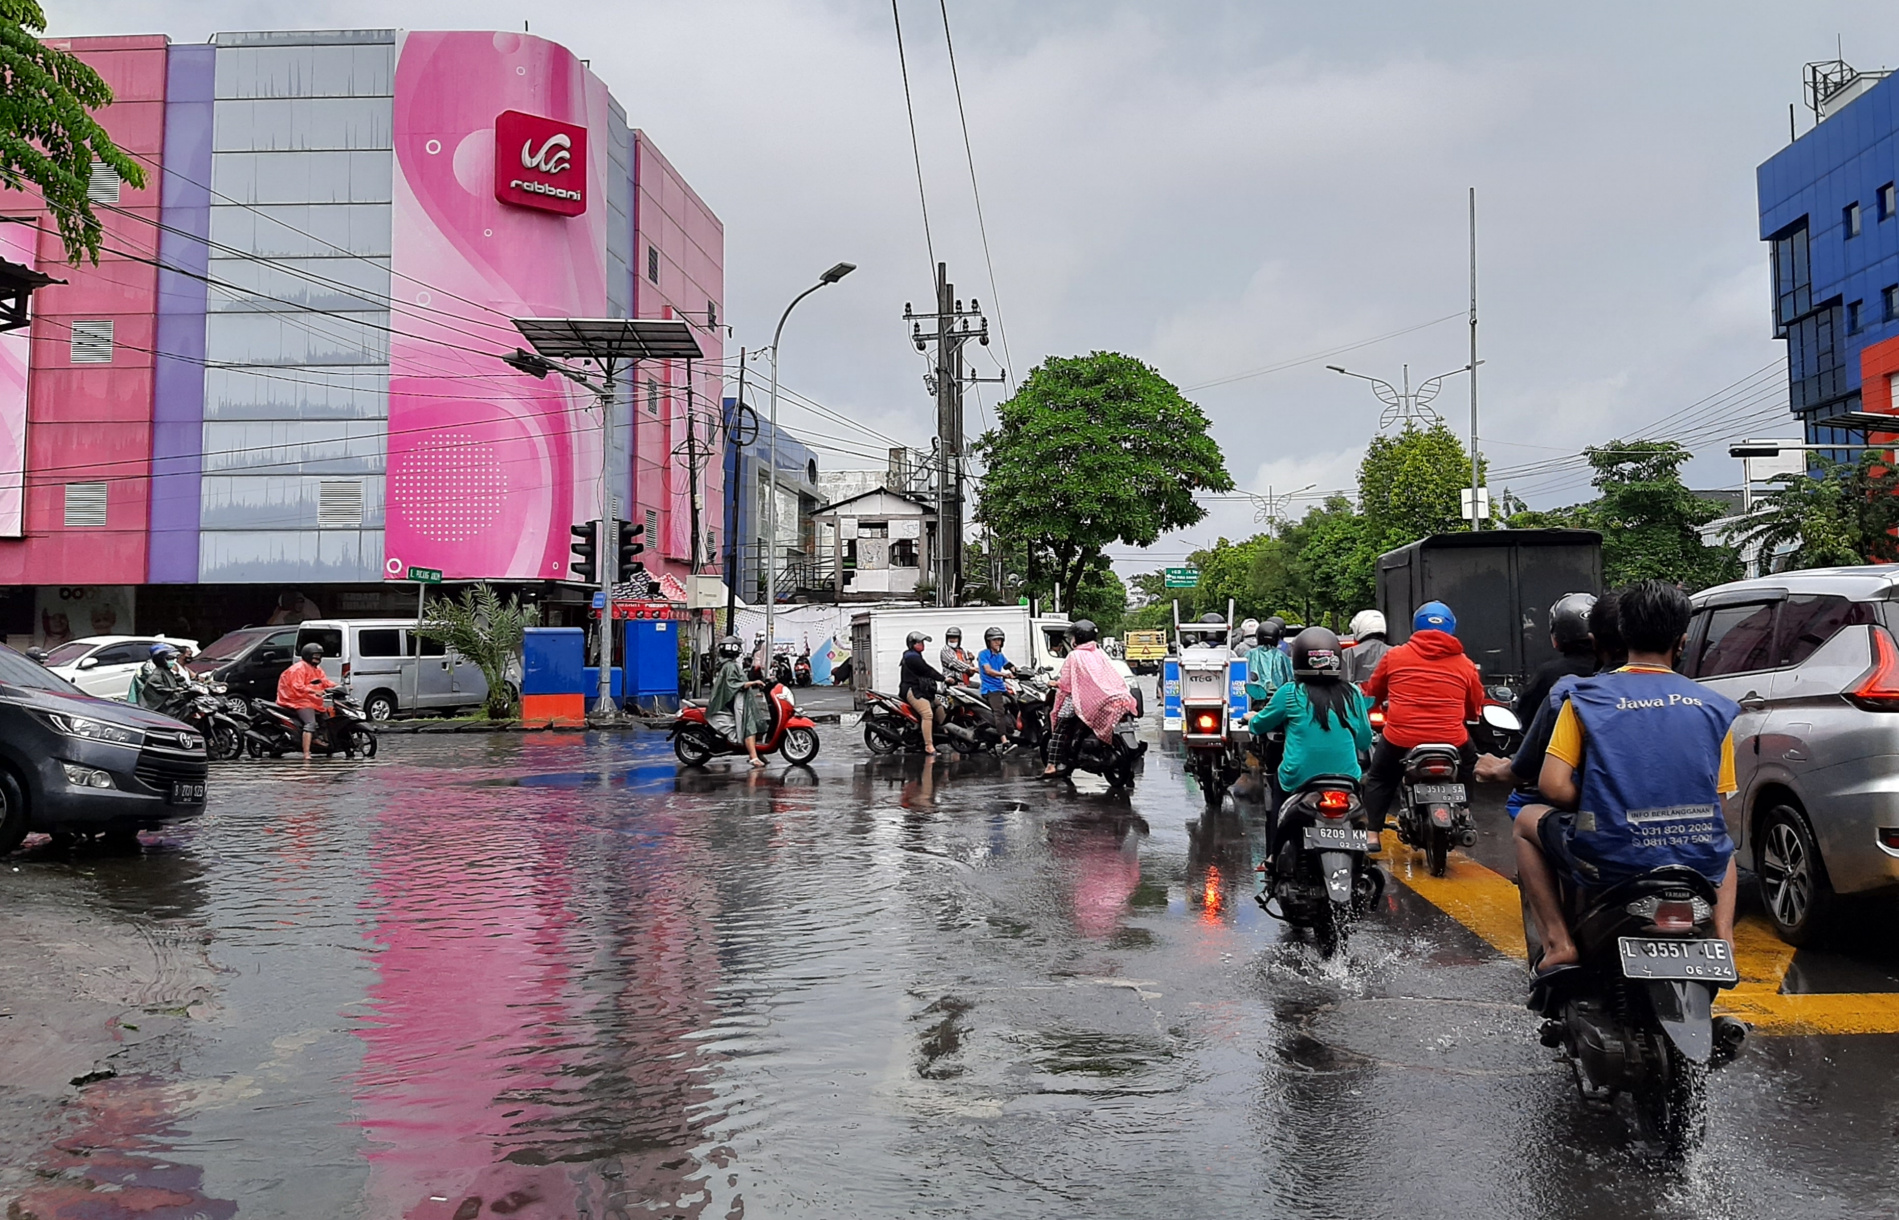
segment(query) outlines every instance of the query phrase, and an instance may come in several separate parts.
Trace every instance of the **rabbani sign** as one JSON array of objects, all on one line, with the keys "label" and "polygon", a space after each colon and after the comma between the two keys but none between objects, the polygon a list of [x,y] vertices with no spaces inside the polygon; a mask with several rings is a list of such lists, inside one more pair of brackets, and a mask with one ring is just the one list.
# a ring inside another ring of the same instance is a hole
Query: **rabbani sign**
[{"label": "rabbani sign", "polygon": [[496,117],[495,128],[495,196],[500,202],[573,216],[585,212],[586,152],[587,132],[583,127],[517,111],[506,111]]}]

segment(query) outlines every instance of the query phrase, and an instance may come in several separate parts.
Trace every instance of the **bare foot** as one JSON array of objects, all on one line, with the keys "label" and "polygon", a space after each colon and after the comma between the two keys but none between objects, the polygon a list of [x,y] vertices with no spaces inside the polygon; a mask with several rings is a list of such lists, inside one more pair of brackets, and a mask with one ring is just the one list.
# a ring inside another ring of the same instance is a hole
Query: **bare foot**
[{"label": "bare foot", "polygon": [[1538,975],[1546,974],[1558,968],[1578,964],[1579,954],[1573,942],[1569,942],[1558,948],[1547,948],[1538,963],[1536,971]]},{"label": "bare foot", "polygon": [[763,768],[767,766],[766,762],[759,758],[753,758],[749,760],[751,768]]}]

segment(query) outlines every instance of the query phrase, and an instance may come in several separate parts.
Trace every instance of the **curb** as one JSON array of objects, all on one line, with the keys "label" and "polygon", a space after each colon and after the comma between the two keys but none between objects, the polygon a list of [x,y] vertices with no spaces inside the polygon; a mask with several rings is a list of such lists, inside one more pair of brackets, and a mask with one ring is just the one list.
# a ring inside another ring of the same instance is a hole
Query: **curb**
[{"label": "curb", "polygon": [[[516,733],[558,731],[614,732],[661,731],[672,722],[669,717],[665,720],[649,719],[632,719],[614,724],[563,725],[552,721],[527,722],[516,720],[485,722],[454,722],[435,720],[398,720],[370,724],[371,730],[380,736]],[[836,725],[841,722],[841,713],[818,713],[807,716],[816,724]]]}]

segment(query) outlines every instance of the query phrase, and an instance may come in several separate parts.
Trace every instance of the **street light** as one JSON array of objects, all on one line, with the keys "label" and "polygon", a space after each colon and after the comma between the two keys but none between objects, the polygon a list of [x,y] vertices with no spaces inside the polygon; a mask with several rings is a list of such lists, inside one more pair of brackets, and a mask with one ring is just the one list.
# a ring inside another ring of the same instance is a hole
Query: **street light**
[{"label": "street light", "polygon": [[775,641],[776,560],[775,553],[778,529],[777,514],[778,474],[776,464],[779,343],[786,321],[797,304],[822,287],[836,283],[856,269],[856,264],[840,261],[822,274],[817,283],[804,290],[787,305],[775,329],[771,349],[771,373],[769,397],[769,417],[771,428],[769,447],[769,486],[765,559],[766,575],[765,646],[764,658],[768,673]]}]

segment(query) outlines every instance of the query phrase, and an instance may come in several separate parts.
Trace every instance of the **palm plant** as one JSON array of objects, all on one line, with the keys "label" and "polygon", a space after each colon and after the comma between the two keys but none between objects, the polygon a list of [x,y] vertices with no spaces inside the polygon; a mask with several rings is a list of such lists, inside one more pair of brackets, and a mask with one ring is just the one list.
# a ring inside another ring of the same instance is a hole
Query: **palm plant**
[{"label": "palm plant", "polygon": [[522,648],[526,629],[539,623],[538,606],[522,604],[513,594],[504,602],[487,582],[479,582],[463,589],[459,599],[438,598],[428,603],[419,630],[423,637],[444,643],[479,668],[487,682],[486,712],[491,720],[508,719],[513,711],[513,693],[508,681],[509,664]]},{"label": "palm plant", "polygon": [[1775,477],[1776,487],[1758,499],[1737,542],[1743,548],[1758,546],[1764,569],[1778,551],[1791,547],[1783,566],[1796,569],[1826,566],[1848,566],[1899,559],[1899,538],[1892,532],[1899,527],[1899,474],[1886,451],[1868,449],[1858,462],[1837,462],[1817,455],[1810,473]]}]

